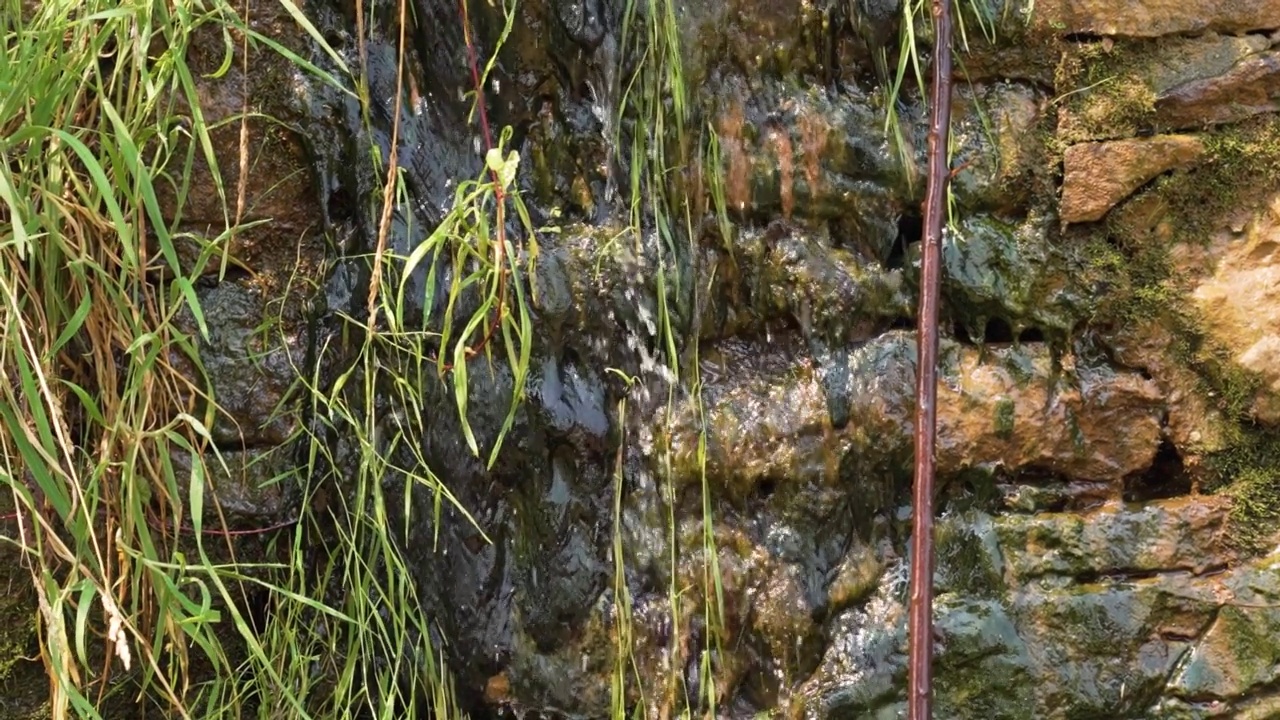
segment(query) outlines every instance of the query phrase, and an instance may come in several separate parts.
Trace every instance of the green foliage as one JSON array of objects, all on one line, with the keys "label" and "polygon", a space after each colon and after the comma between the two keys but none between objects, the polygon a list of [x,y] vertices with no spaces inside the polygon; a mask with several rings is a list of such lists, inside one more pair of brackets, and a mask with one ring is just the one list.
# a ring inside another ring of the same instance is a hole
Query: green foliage
[{"label": "green foliage", "polygon": [[[691,332],[678,330],[671,298],[688,303],[679,310],[699,307],[696,267],[690,272],[682,272],[681,258],[696,266],[698,233],[703,221],[698,210],[711,204],[722,243],[729,249],[734,230],[728,216],[719,143],[712,130],[697,140],[691,135],[695,114],[684,78],[676,4],[671,0],[628,0],[623,11],[621,59],[638,58],[635,69],[625,82],[617,115],[630,124],[629,146],[624,140],[621,123],[615,130],[614,147],[627,147],[630,234],[637,251],[646,247],[646,238],[656,239],[652,281],[658,304],[658,338],[672,375],[663,422],[668,429],[674,424],[679,401],[693,406],[699,428],[696,452],[703,518],[701,540],[702,575],[694,587],[680,586],[680,542],[676,512],[678,499],[676,449],[663,442],[658,460],[661,475],[666,481],[668,569],[671,582],[667,589],[675,653],[699,652],[699,697],[691,697],[684,678],[677,673],[658,679],[641,677],[631,655],[629,616],[616,631],[620,640],[613,682],[613,719],[622,720],[631,706],[637,712],[660,711],[693,714],[699,706],[715,715],[719,695],[712,657],[724,637],[724,598],[715,539],[712,492],[706,470],[706,439],[696,325]],[[691,633],[693,620],[684,609],[690,594],[702,600],[696,611],[707,629],[705,648],[685,648],[682,639]],[[615,522],[615,585],[625,589],[625,571],[620,522]],[[645,681],[659,680],[659,692],[645,689]],[[682,315],[697,316],[695,309]]]},{"label": "green foliage", "polygon": [[[172,185],[182,206],[195,151],[216,169],[207,127],[198,114],[193,77],[184,58],[192,33],[203,26],[236,22],[230,8],[221,2],[6,1],[0,13],[5,60],[0,66],[0,290],[0,394],[0,481],[12,492],[23,533],[6,539],[23,554],[38,598],[44,659],[51,681],[51,715],[94,717],[113,674],[131,674],[145,689],[181,709],[195,652],[219,672],[232,671],[217,628],[216,598],[231,599],[215,567],[187,564],[172,542],[171,528],[189,518],[200,523],[202,507],[184,507],[170,454],[186,451],[198,459],[209,446],[214,408],[200,370],[195,340],[174,322],[182,309],[207,333],[195,292],[195,277],[233,230],[213,238],[175,232],[178,218],[167,218],[159,200],[161,183]],[[179,260],[179,245],[195,248],[198,260],[189,266]],[[191,123],[178,116],[181,100],[193,109]],[[197,368],[194,379],[175,368],[180,361]],[[242,618],[234,616],[232,633],[248,633]],[[206,472],[197,459],[196,480]]]},{"label": "green foliage", "polygon": [[[432,645],[430,624],[401,551],[410,534],[410,494],[432,497],[437,533],[446,502],[473,525],[475,520],[432,470],[423,452],[433,385],[444,382],[452,395],[469,450],[493,463],[516,416],[523,394],[532,351],[532,273],[538,252],[536,234],[553,228],[534,228],[514,182],[520,157],[506,148],[512,132],[508,128],[487,152],[481,176],[460,182],[444,219],[435,228],[408,227],[417,242],[405,258],[388,250],[386,241],[395,205],[410,202],[396,156],[376,159],[376,168],[386,174],[377,246],[368,260],[372,270],[367,318],[344,317],[344,336],[358,338],[353,354],[332,385],[323,384],[317,367],[306,383],[312,418],[308,472],[316,486],[342,488],[336,504],[315,521],[335,535],[327,547],[328,559],[319,575],[291,567],[288,587],[297,598],[342,597],[334,612],[322,614],[304,603],[271,627],[272,650],[263,659],[318,658],[327,665],[317,717],[346,717],[360,707],[379,717],[456,717],[459,713],[443,650]],[[494,372],[493,351],[504,354],[512,393],[503,426],[487,448],[471,429],[468,400],[472,373]],[[315,672],[302,663],[288,662],[288,684],[314,683]],[[405,508],[388,508],[387,479],[401,479]],[[525,246],[507,236],[505,216],[514,210],[524,232]],[[505,24],[494,58],[515,22],[515,2],[501,5]],[[424,297],[410,296],[411,275],[426,276]],[[446,288],[437,284],[446,264],[455,275]],[[320,354],[330,362],[343,356],[341,348],[327,348]],[[438,319],[421,309],[435,307],[442,298],[446,309]],[[391,523],[393,509],[404,517],[403,527]],[[296,545],[289,554],[299,562],[306,553]],[[399,51],[402,71],[407,50],[402,36]],[[495,60],[491,57],[481,74],[481,87]],[[471,23],[464,3],[461,22]],[[336,448],[329,439],[345,438]],[[400,2],[402,19],[409,8]]]},{"label": "green foliage", "polygon": [[[524,273],[538,253],[503,237],[503,209],[514,209],[532,240],[534,232],[513,183],[518,156],[503,153],[507,133],[487,157],[488,178],[462,183],[447,218],[405,259],[380,251],[370,260],[389,269],[376,277],[361,348],[336,383],[323,385],[315,368],[296,368],[319,430],[341,433],[357,456],[337,457],[325,437],[307,436],[307,512],[292,531],[277,535],[282,563],[237,562],[232,544],[209,543],[205,530],[222,523],[215,494],[205,492],[221,462],[210,433],[217,409],[192,336],[176,319],[186,314],[208,336],[194,283],[210,260],[226,254],[234,223],[186,53],[195,32],[222,33],[228,50],[214,80],[232,65],[232,32],[279,53],[297,67],[344,91],[352,78],[329,76],[279,42],[244,27],[231,6],[221,0],[27,3],[6,0],[0,14],[5,59],[0,69],[0,351],[0,480],[13,494],[22,533],[4,538],[23,555],[38,599],[43,658],[51,679],[51,716],[97,718],[121,674],[176,715],[291,717],[455,717],[457,712],[448,671],[430,636],[389,520],[383,481],[392,475],[435,494],[437,512],[454,498],[420,458],[422,393],[433,375],[451,377],[465,427],[467,368],[500,347],[515,375],[511,408],[500,436],[487,451],[491,461],[512,421],[529,364],[531,323]],[[469,271],[447,289],[449,313],[438,327],[413,327],[404,308],[413,301],[399,282],[420,264],[449,261]],[[228,229],[214,238],[179,232],[180,212],[161,203],[165,188],[185,207],[197,151],[211,170]],[[272,622],[259,629],[243,614],[250,586],[264,592]],[[349,69],[293,2],[281,3],[345,74]],[[309,502],[337,469],[352,469],[329,505]],[[393,157],[388,164],[387,207],[406,198]],[[330,536],[327,560],[313,568],[309,539]],[[379,396],[405,413],[380,416]],[[174,454],[190,455],[190,471],[177,469]],[[283,332],[282,324],[266,321],[261,333]],[[509,33],[515,5],[503,7]],[[401,468],[394,458],[417,460]]]}]

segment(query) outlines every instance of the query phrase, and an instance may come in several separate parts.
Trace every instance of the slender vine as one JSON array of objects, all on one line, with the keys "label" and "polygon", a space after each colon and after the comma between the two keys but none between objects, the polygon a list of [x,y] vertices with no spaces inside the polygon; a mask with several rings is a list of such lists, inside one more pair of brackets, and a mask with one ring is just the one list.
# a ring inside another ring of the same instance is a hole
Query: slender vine
[{"label": "slender vine", "polygon": [[938,337],[938,310],[940,290],[940,244],[946,213],[947,185],[951,175],[947,154],[951,107],[951,34],[950,0],[931,0],[936,42],[933,70],[930,132],[928,139],[929,174],[925,201],[922,246],[921,291],[918,318],[917,400],[914,439],[914,469],[912,561],[910,582],[908,716],[910,720],[927,720],[931,718],[933,628],[932,621],[934,555],[933,542],[933,504],[935,465]]}]

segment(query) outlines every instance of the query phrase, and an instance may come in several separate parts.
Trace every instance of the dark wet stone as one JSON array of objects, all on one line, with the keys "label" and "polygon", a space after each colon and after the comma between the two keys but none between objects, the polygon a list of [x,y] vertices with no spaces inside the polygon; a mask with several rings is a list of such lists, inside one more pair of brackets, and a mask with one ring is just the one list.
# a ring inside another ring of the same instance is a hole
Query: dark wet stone
[{"label": "dark wet stone", "polygon": [[[297,430],[300,406],[287,401],[300,371],[306,364],[306,326],[298,320],[297,308],[290,309],[279,300],[269,304],[264,290],[250,282],[228,282],[196,291],[210,337],[198,341],[203,374],[211,385],[216,409],[211,430],[214,441],[225,448],[273,446],[284,443]],[[171,359],[199,387],[204,379],[184,355],[172,352]],[[200,336],[193,314],[186,308],[177,317],[177,324],[194,339]]]},{"label": "dark wet stone", "polygon": [[1008,569],[1013,576],[1024,581],[1047,575],[1054,575],[1089,579],[1107,575],[1119,576],[1178,571],[1201,573],[1226,567],[1236,557],[1226,540],[1226,502],[1224,498],[1207,497],[1194,500],[1179,499],[1152,503],[1134,510],[1112,503],[1089,513],[1044,513],[1032,516],[1008,515],[997,519],[995,526],[1008,560]]},{"label": "dark wet stone", "polygon": [[[220,512],[232,530],[252,530],[295,520],[300,509],[300,468],[292,446],[281,446],[275,448],[238,451],[208,452],[202,456],[204,492],[204,527],[214,529],[221,528]],[[185,481],[191,477],[192,467],[191,454],[183,450],[175,450],[171,455],[176,479],[183,481],[180,500],[189,512],[189,486]]]},{"label": "dark wet stone", "polygon": [[[689,216],[627,226],[625,152],[608,146],[616,129],[627,146],[637,118],[617,110],[618,90],[635,69],[634,46],[620,42],[616,2],[523,2],[512,48],[496,67],[490,121],[515,126],[523,195],[534,221],[558,226],[539,237],[537,265],[527,282],[535,331],[530,372],[519,389],[502,347],[468,366],[468,422],[483,453],[470,452],[457,417],[453,374],[422,366],[412,408],[388,392],[369,399],[387,438],[411,412],[425,418],[413,437],[403,437],[383,482],[396,526],[405,526],[407,567],[470,708],[586,718],[609,714],[619,623],[629,613],[632,645],[625,663],[644,679],[647,717],[681,712],[677,690],[698,693],[710,602],[723,602],[724,636],[707,657],[733,717],[783,710],[808,717],[893,717],[901,707],[905,670],[905,550],[916,348],[911,333],[926,108],[912,89],[900,96],[903,152],[885,134],[883,98],[865,48],[885,41],[897,3],[865,2],[777,6],[745,1],[679,4],[677,22],[692,100],[688,139],[698,158],[715,133],[729,218],[715,218],[705,196],[678,207]],[[1148,717],[1165,700],[1164,680],[1210,625],[1220,584],[1200,575],[1232,557],[1221,540],[1229,503],[1176,501],[1082,514],[1085,504],[1119,499],[1126,484],[1152,470],[1165,437],[1170,388],[1079,342],[1115,280],[1061,230],[1052,200],[1055,161],[1044,118],[1089,109],[1052,84],[1060,39],[1045,40],[1032,29],[989,50],[981,77],[1030,79],[957,87],[956,217],[946,245],[938,465],[943,484],[938,542],[938,707],[945,718]],[[401,114],[410,203],[394,213],[389,248],[404,253],[442,214],[457,179],[480,177],[475,127],[466,125],[464,54],[448,3],[423,1],[424,17],[443,28],[438,50],[420,28],[413,65],[429,87],[416,111]],[[338,130],[317,147],[343,254],[330,279],[328,333],[338,312],[358,313],[367,294],[366,254],[377,239],[366,204],[382,181],[360,165],[373,150],[386,156],[394,112],[389,37],[371,41],[372,125],[332,96],[319,126]],[[1238,67],[1236,52],[1259,39],[1208,39],[1176,45],[1203,51],[1203,62],[1159,76],[1142,101]],[[683,167],[673,184],[708,189],[710,162]],[[1189,693],[1260,687],[1253,674],[1237,685],[1189,682],[1183,704],[1200,702]],[[1020,43],[1053,61],[999,66]],[[517,391],[524,395],[497,458],[488,459]],[[498,15],[476,12],[476,36],[493,41]],[[457,507],[420,479],[424,464],[451,490]],[[707,588],[706,562],[715,557],[720,595]],[[457,280],[449,259],[442,256],[437,283]],[[337,457],[354,461],[358,449],[339,437]],[[343,195],[360,201],[345,220],[336,212]],[[455,312],[465,317],[479,302],[468,292]],[[1013,2],[998,23],[1024,22]],[[1023,488],[1025,497],[999,497],[999,488]],[[388,353],[378,360],[413,365],[411,359]],[[413,309],[438,320],[440,305]]]}]

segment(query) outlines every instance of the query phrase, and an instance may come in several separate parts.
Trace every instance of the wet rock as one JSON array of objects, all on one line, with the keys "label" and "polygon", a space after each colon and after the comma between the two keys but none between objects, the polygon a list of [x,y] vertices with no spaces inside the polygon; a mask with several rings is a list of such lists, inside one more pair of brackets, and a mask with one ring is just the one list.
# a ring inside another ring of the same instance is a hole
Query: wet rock
[{"label": "wet rock", "polygon": [[892,236],[900,202],[891,189],[884,187],[883,178],[895,178],[899,188],[906,189],[906,171],[899,156],[888,148],[883,121],[869,94],[853,86],[839,91],[814,86],[803,91],[779,82],[766,82],[750,89],[742,80],[728,80],[716,100],[713,124],[718,133],[726,204],[731,211],[755,218],[798,217],[822,219],[853,218],[853,224],[865,233]]},{"label": "wet rock", "polygon": [[[779,563],[748,596],[751,621],[750,631],[760,638],[765,651],[761,670],[766,676],[780,679],[789,673],[794,677],[801,677],[812,671],[812,665],[805,656],[813,653],[813,648],[804,647],[822,630],[814,620],[816,608],[806,601],[805,583],[802,565]],[[785,683],[769,683],[789,690]]]},{"label": "wet rock", "polygon": [[[1209,34],[1202,37],[1170,39],[1158,42],[1144,41],[1088,43],[1074,46],[1067,52],[1058,86],[1068,96],[1059,116],[1058,137],[1067,142],[1128,137],[1137,133],[1168,132],[1239,120],[1254,114],[1271,111],[1276,90],[1275,65],[1267,38],[1256,35],[1238,37]],[[1239,93],[1241,102],[1227,101]]]},{"label": "wet rock", "polygon": [[1253,406],[1254,417],[1268,424],[1280,424],[1280,279],[1280,197],[1273,199],[1270,207],[1257,214],[1242,236],[1224,235],[1215,240],[1218,260],[1212,274],[1195,289],[1192,296],[1204,318],[1206,331],[1230,351],[1233,360],[1242,369],[1257,376],[1262,381]]},{"label": "wet rock", "polygon": [[1275,112],[1280,109],[1280,52],[1266,52],[1244,58],[1222,75],[1186,83],[1161,94],[1156,103],[1156,115],[1160,123],[1169,127],[1188,127],[1233,122],[1255,114]]},{"label": "wet rock", "polygon": [[[1041,468],[1079,478],[1114,481],[1149,467],[1160,439],[1161,398],[1154,385],[1137,374],[1102,368],[1056,369],[1046,347],[1029,345],[981,350],[943,343],[938,408],[938,472],[944,475],[970,468]],[[842,431],[831,428],[824,389],[813,372],[781,377],[743,377],[732,373],[707,395],[707,470],[738,493],[747,492],[765,479],[779,479],[789,485],[830,482],[852,471],[851,481],[881,464],[901,460],[909,447],[914,391],[914,343],[907,334],[891,331],[849,353],[846,388],[850,421]],[[691,467],[687,449],[697,446],[682,422],[673,442],[681,468]],[[854,465],[842,465],[843,458],[856,458]]]},{"label": "wet rock", "polygon": [[1036,175],[1041,166],[1044,152],[1043,135],[1039,130],[1043,117],[1044,94],[1033,86],[1019,83],[1000,82],[975,87],[967,84],[957,86],[953,100],[952,141],[952,164],[957,170],[951,186],[959,203],[974,210],[1013,213],[1027,205],[1035,188]]},{"label": "wet rock", "polygon": [[1005,576],[1006,564],[997,527],[991,516],[984,512],[971,509],[963,512],[949,512],[939,519],[935,527],[935,591],[940,594],[951,594],[967,598],[998,599],[1006,590]]},{"label": "wet rock", "polygon": [[[936,662],[938,677],[936,688],[938,715],[946,717],[1008,718],[1033,716],[1034,679],[1029,667],[1030,653],[1006,607],[999,600],[981,600],[958,594],[940,595],[936,604],[935,631],[939,645]],[[1001,693],[990,693],[991,678],[1000,677]]]},{"label": "wet rock", "polygon": [[[1265,720],[1276,716],[1280,711],[1280,695],[1268,689],[1263,689],[1246,699],[1234,704],[1235,712],[1233,717],[1239,720]],[[1213,709],[1224,704],[1220,701],[1215,701],[1207,704]]]},{"label": "wet rock", "polygon": [[1210,570],[1224,568],[1235,556],[1227,538],[1226,517],[1231,502],[1219,497],[1196,497],[1155,502],[1133,509],[1114,502],[1087,513],[1043,513],[1035,515],[1007,515],[995,519],[995,527],[1011,574],[1021,582],[1048,575],[1088,578],[1182,571],[1200,574]]},{"label": "wet rock", "polygon": [[1246,694],[1253,688],[1270,684],[1276,679],[1274,664],[1278,658],[1260,655],[1270,643],[1262,638],[1270,638],[1280,631],[1280,610],[1264,608],[1240,608],[1228,606],[1224,607],[1209,629],[1195,647],[1173,680],[1173,689],[1186,697],[1228,699]]},{"label": "wet rock", "polygon": [[1167,35],[1203,33],[1207,31],[1233,33],[1273,29],[1280,24],[1280,2],[1275,0],[1145,0],[1121,5],[1105,0],[1036,0],[1032,21],[1066,35],[1094,35],[1136,37],[1157,37]]},{"label": "wet rock", "polygon": [[[305,362],[306,326],[297,320],[296,309],[281,304],[298,298],[277,299],[271,306],[263,287],[249,282],[224,282],[196,292],[210,336],[199,341],[199,354],[202,371],[197,369],[185,355],[171,352],[171,360],[199,387],[205,377],[212,387],[215,410],[211,432],[215,443],[230,448],[278,445],[288,440],[298,427],[298,409],[285,403]],[[176,324],[194,339],[200,337],[195,318],[187,308],[177,316]]]},{"label": "wet rock", "polygon": [[[825,237],[822,231],[807,232],[796,229],[784,234],[776,229],[762,237],[744,234],[740,247],[753,240],[764,245],[756,252],[761,264],[754,269],[744,262],[742,270],[757,276],[751,282],[763,317],[784,317],[797,323],[806,337],[840,345],[864,340],[887,327],[889,320],[910,314],[910,302],[902,272],[886,270],[878,263],[870,262],[857,249],[889,254],[889,245],[868,248],[864,237],[861,244],[849,243],[853,239]],[[853,244],[854,253],[849,251],[847,243]]]},{"label": "wet rock", "polygon": [[829,605],[835,611],[841,610],[853,603],[864,600],[875,590],[884,570],[884,552],[877,552],[875,548],[856,540],[835,570],[834,578],[828,587]]},{"label": "wet rock", "polygon": [[576,211],[581,217],[595,219],[600,213],[601,205],[607,201],[605,186],[608,159],[600,122],[586,105],[564,96],[544,99],[538,109],[525,144],[525,160],[519,165],[524,186],[532,188],[534,198],[549,205],[564,199],[568,201],[566,209]]},{"label": "wet rock", "polygon": [[1273,553],[1244,564],[1217,578],[1211,589],[1222,607],[1208,627],[1201,633],[1175,674],[1170,678],[1168,688],[1172,697],[1188,700],[1237,702],[1249,711],[1236,716],[1259,717],[1259,705],[1272,705],[1265,691],[1256,699],[1249,697],[1274,684],[1276,659],[1274,643],[1269,641],[1280,629],[1280,575],[1277,571],[1276,559]]},{"label": "wet rock", "polygon": [[[615,488],[610,484],[617,455],[608,438],[615,431],[610,411],[615,406],[595,365],[587,362],[589,347],[538,346],[521,403],[502,451],[491,466],[486,462],[510,407],[514,378],[509,368],[497,363],[468,374],[469,420],[485,457],[474,456],[464,441],[450,385],[435,378],[433,369],[424,368],[415,402],[431,410],[428,423],[417,427],[391,393],[377,395],[380,437],[397,438],[392,465],[410,470],[385,477],[391,522],[399,524],[411,516],[405,561],[436,626],[448,642],[459,686],[478,693],[487,690],[498,704],[591,717],[608,713],[611,633],[618,608],[601,597],[610,584],[612,566],[606,564]],[[408,476],[424,466],[446,472],[455,503],[432,492],[421,479]],[[335,456],[348,459],[360,451],[353,438],[341,438]],[[354,471],[355,461],[341,469]]]},{"label": "wet rock", "polygon": [[[962,351],[952,356],[939,392],[938,470],[942,472],[974,467],[1038,468],[1080,479],[1114,481],[1150,466],[1160,439],[1161,395],[1153,383],[1134,373],[1087,367],[1055,369],[1049,353],[1043,347],[1027,347],[988,349],[986,357],[978,351]],[[1113,428],[1125,428],[1125,436],[1116,436]]]},{"label": "wet rock", "polygon": [[[1001,604],[945,595],[938,598],[935,608],[935,625],[937,632],[935,706],[938,715],[950,718],[1023,718],[1033,716],[1030,654]],[[902,686],[906,676],[906,608],[900,597],[891,597],[879,593],[862,608],[842,613],[830,626],[831,639],[820,667],[798,690],[805,718],[854,717],[893,718],[904,712]],[[990,693],[991,677],[1000,677],[1000,693]]]},{"label": "wet rock", "polygon": [[1169,327],[1150,319],[1142,319],[1121,326],[1107,336],[1106,341],[1113,351],[1116,359],[1126,367],[1140,369],[1153,377],[1165,398],[1168,410],[1165,432],[1171,443],[1189,460],[1193,461],[1200,454],[1221,450],[1229,445],[1230,434],[1226,420],[1212,398],[1206,397],[1202,390],[1202,379],[1177,358],[1171,349],[1176,347],[1176,338]]},{"label": "wet rock", "polygon": [[[775,217],[838,220],[861,235],[892,237],[897,214],[915,205],[922,193],[926,142],[922,131],[926,108],[920,99],[905,95],[899,106],[902,128],[887,132],[881,114],[882,99],[853,85],[831,88],[813,87],[803,90],[770,81],[749,89],[736,79],[725,83],[729,92],[717,98],[714,125],[718,129],[725,198],[730,210],[755,218]],[[956,92],[954,134],[957,197],[964,206],[982,210],[1016,210],[1026,205],[1039,164],[1043,94],[1029,85],[1009,83],[959,87]]]},{"label": "wet rock", "polygon": [[1197,137],[1182,135],[1165,135],[1151,138],[1080,144],[1069,147],[1064,155],[1064,174],[1060,215],[1064,223],[1090,222],[1100,219],[1115,205],[1157,175],[1171,169],[1189,167],[1204,155],[1204,145]]},{"label": "wet rock", "polygon": [[902,0],[853,0],[847,3],[851,23],[856,33],[861,36],[869,53],[873,55],[883,49],[887,49],[897,39],[902,13]]},{"label": "wet rock", "polygon": [[605,14],[605,8],[600,0],[562,0],[554,4],[563,29],[586,50],[594,50],[604,38],[606,31],[607,18]]},{"label": "wet rock", "polygon": [[[800,689],[806,718],[821,718],[862,713],[893,700],[896,695],[896,686],[905,674],[906,652],[905,642],[906,608],[902,601],[882,590],[861,607],[849,610],[837,616],[828,626],[830,639],[820,667]],[[897,574],[902,583],[906,575]]]},{"label": "wet rock", "polygon": [[[323,251],[323,221],[312,160],[297,126],[306,85],[301,70],[277,51],[262,45],[250,44],[247,71],[241,45],[228,49],[220,32],[197,32],[188,53],[196,83],[197,98],[203,121],[211,126],[208,138],[216,168],[197,138],[192,168],[185,190],[168,181],[155,184],[164,216],[178,221],[180,231],[193,237],[178,236],[177,248],[184,266],[209,274],[222,272],[227,266],[245,271],[290,277],[293,270],[315,265]],[[297,50],[304,45],[300,29],[282,6],[255,2],[251,20],[255,30]],[[189,148],[182,141],[173,149],[175,160],[169,171],[176,173]],[[229,223],[248,226],[224,236]],[[177,108],[180,114],[191,115],[184,98]],[[220,69],[227,51],[233,51],[228,66]]]},{"label": "wet rock", "polygon": [[1129,583],[1101,583],[1063,587],[1031,586],[1015,596],[1011,612],[1031,659],[1030,673],[1034,677],[1037,711],[1025,717],[1066,718],[1091,716],[1106,717],[1146,717],[1145,711],[1162,693],[1166,679],[1216,611],[1217,604],[1211,592],[1186,575],[1171,575]]},{"label": "wet rock", "polygon": [[[972,215],[951,224],[944,236],[942,247],[944,312],[948,319],[966,331],[971,342],[982,342],[992,321],[1007,323],[1009,337],[991,337],[992,342],[1005,342],[1019,339],[1025,330],[1034,329],[1047,340],[1061,342],[1082,320],[1090,315],[1096,303],[1095,281],[1077,250],[1050,241],[1052,230],[1048,217],[1031,216],[1021,223],[1011,224],[987,215]],[[913,265],[919,267],[918,248],[912,248]]]},{"label": "wet rock", "polygon": [[[204,469],[204,512],[203,523],[206,528],[221,528],[222,518],[226,519],[228,528],[234,530],[252,530],[295,518],[300,497],[299,477],[301,470],[290,446],[283,446],[267,449],[253,449],[240,451],[206,452],[200,460]],[[171,455],[176,477],[184,481],[192,476],[192,455],[184,450],[175,450]],[[184,482],[179,488],[182,495],[179,499],[189,511],[189,485]]]},{"label": "wet rock", "polygon": [[682,67],[689,88],[698,87],[716,69],[741,72],[760,77],[809,76],[826,71],[830,61],[821,51],[824,17],[829,18],[818,3],[779,4],[757,2],[753,0],[698,0],[680,5],[677,21],[681,31]]},{"label": "wet rock", "polygon": [[[463,443],[450,382],[427,373],[411,409],[383,395],[370,399],[388,437],[402,437],[396,466],[433,468],[484,532],[433,492],[392,471],[383,478],[394,514],[410,509],[406,562],[462,692],[516,713],[607,716],[617,667],[626,667],[623,695],[650,719],[678,715],[686,694],[697,702],[705,656],[726,715],[897,716],[905,683],[905,537],[916,349],[911,336],[913,235],[923,151],[923,104],[909,91],[901,97],[902,153],[888,140],[879,92],[858,85],[871,69],[818,83],[850,43],[833,4],[686,3],[675,6],[686,85],[698,89],[696,121],[717,135],[722,186],[705,167],[688,172],[704,191],[722,191],[731,218],[710,218],[706,197],[689,202],[693,238],[672,227],[614,225],[602,186],[612,126],[626,133],[630,117],[613,118],[604,63],[618,28],[606,2],[523,3],[516,77],[492,93],[494,113],[526,130],[521,181],[532,213],[550,218],[553,205],[592,221],[543,236],[530,288],[537,288],[532,371],[520,389],[501,352],[468,376],[469,420],[483,449],[497,439],[514,391],[526,395],[492,468]],[[1056,163],[1041,136],[1059,44],[1035,21],[1019,39],[1036,62],[1006,70],[1041,82],[957,88],[958,214],[945,239],[946,285],[938,459],[945,510],[938,529],[939,714],[953,718],[1163,717],[1150,708],[1197,705],[1201,697],[1164,698],[1164,683],[1218,612],[1220,582],[1200,574],[1236,560],[1225,537],[1230,502],[1202,497],[1096,507],[1162,471],[1163,455],[1210,442],[1204,416],[1178,395],[1201,395],[1196,374],[1165,350],[1170,333],[1094,329],[1107,299],[1131,288],[1116,266],[1097,262],[1058,223],[1046,181]],[[1269,40],[1210,36],[1110,43],[1144,62],[1111,66],[1109,43],[1086,43],[1053,96],[1064,95],[1064,142],[1125,136],[1180,116],[1159,101],[1207,79],[1230,77]],[[413,239],[406,228],[438,214],[451,178],[475,176],[472,131],[453,104],[462,54],[452,29],[447,53],[420,52],[420,77],[451,93],[406,122],[414,207],[399,216],[398,251]],[[328,161],[339,171],[385,146],[394,104],[379,101],[354,153]],[[885,34],[893,3],[857,3],[864,45]],[[392,42],[371,42],[373,96],[388,99]],[[1137,91],[1120,105],[1092,84],[1114,75]],[[1203,27],[1235,32],[1238,7],[1219,5]],[[707,607],[723,601],[722,644],[713,645]],[[357,266],[373,235],[364,227],[340,273]],[[350,196],[364,201],[379,179],[346,177]],[[425,409],[420,433],[396,436],[396,422]],[[427,18],[449,21],[452,5],[429,3]],[[719,594],[707,587],[709,558],[715,558]],[[338,312],[363,290],[345,286]],[[705,478],[698,441],[706,417]],[[1001,485],[1026,496],[998,500]],[[1107,10],[1084,2],[1053,7]]]}]

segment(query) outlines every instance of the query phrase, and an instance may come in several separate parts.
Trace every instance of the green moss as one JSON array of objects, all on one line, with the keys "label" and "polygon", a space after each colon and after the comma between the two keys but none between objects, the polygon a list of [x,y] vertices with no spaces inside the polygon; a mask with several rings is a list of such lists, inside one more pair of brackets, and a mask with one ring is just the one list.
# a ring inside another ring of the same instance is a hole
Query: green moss
[{"label": "green moss", "polygon": [[1223,607],[1217,624],[1227,639],[1236,676],[1243,682],[1268,677],[1276,659],[1276,646],[1272,635],[1273,629],[1265,619],[1268,615],[1246,611],[1244,608]]},{"label": "green moss", "polygon": [[1229,519],[1229,537],[1233,544],[1247,551],[1264,551],[1274,538],[1280,516],[1280,435],[1275,432],[1264,432],[1252,427],[1237,425],[1234,441],[1228,448],[1210,455],[1204,462],[1208,474],[1205,490],[1219,491],[1231,497],[1233,505]]},{"label": "green moss", "polygon": [[1231,518],[1232,538],[1242,549],[1261,549],[1271,537],[1271,527],[1280,516],[1280,436],[1260,430],[1250,417],[1260,384],[1259,376],[1239,367],[1226,349],[1217,345],[1206,331],[1199,313],[1186,299],[1193,277],[1183,276],[1169,248],[1204,245],[1231,222],[1233,213],[1259,204],[1280,182],[1280,118],[1261,117],[1205,134],[1206,160],[1195,169],[1161,178],[1113,212],[1098,227],[1079,231],[1086,272],[1097,278],[1103,292],[1092,321],[1114,337],[1122,337],[1154,322],[1164,327],[1169,341],[1167,356],[1173,362],[1194,371],[1203,397],[1208,398],[1224,420],[1223,448],[1204,458],[1204,490],[1229,493],[1237,502]]},{"label": "green moss", "polygon": [[935,540],[939,592],[951,592],[965,597],[998,598],[1005,588],[998,545],[988,516],[975,512],[954,515],[937,527]]},{"label": "green moss", "polygon": [[1002,439],[1007,440],[1011,438],[1014,430],[1015,408],[1013,400],[1009,398],[1004,398],[997,403],[995,411],[995,431],[997,436]]},{"label": "green moss", "polygon": [[1059,142],[1066,144],[1089,140],[1134,136],[1154,119],[1156,93],[1146,76],[1151,56],[1145,43],[1122,43],[1100,42],[1078,45],[1073,52],[1067,53],[1058,69],[1056,87],[1064,89],[1058,134]]},{"label": "green moss", "polygon": [[1153,189],[1176,218],[1173,230],[1177,239],[1204,242],[1223,225],[1228,213],[1257,202],[1273,191],[1280,178],[1280,121],[1273,117],[1259,117],[1227,129],[1204,136],[1208,161],[1195,171],[1174,175],[1164,179]]},{"label": "green moss", "polygon": [[[1168,248],[1179,244],[1204,245],[1229,222],[1232,213],[1256,203],[1280,181],[1280,118],[1262,117],[1205,135],[1206,159],[1197,169],[1164,176],[1111,213],[1103,224],[1084,232],[1082,244],[1086,270],[1109,285],[1094,317],[1123,322],[1156,319],[1172,325],[1175,337],[1191,339],[1177,349],[1184,360],[1195,362],[1215,361],[1213,352],[1202,353],[1203,340],[1192,309],[1179,304],[1185,293]],[[1216,390],[1224,390],[1229,383],[1223,381]]]},{"label": "green moss", "polygon": [[[1014,623],[999,602],[944,596],[939,598],[936,623],[938,631],[945,637],[945,645],[938,657],[934,691],[938,716],[954,718],[1025,718],[1037,716],[1035,682],[1031,659]],[[992,692],[993,678],[999,678],[999,692]]]}]

